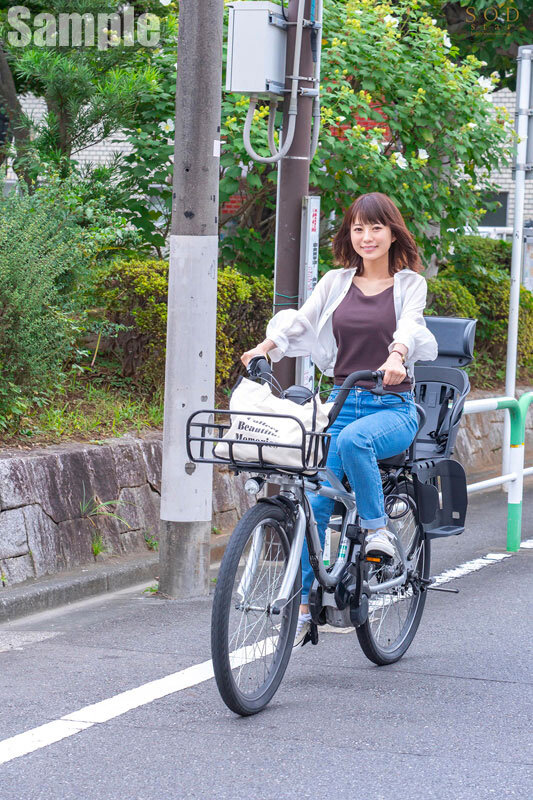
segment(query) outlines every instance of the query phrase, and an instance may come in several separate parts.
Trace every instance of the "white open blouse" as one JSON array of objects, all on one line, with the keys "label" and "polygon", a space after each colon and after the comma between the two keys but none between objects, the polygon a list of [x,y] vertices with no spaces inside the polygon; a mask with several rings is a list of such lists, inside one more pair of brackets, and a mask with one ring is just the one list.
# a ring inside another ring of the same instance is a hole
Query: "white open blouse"
[{"label": "white open blouse", "polygon": [[[333,269],[325,274],[317,284],[312,293],[300,309],[288,309],[278,312],[268,324],[265,336],[275,342],[276,348],[269,352],[270,359],[275,362],[286,356],[293,357],[309,355],[320,370],[332,377],[337,354],[337,346],[332,327],[332,314],[349,290],[356,269]],[[425,277],[407,268],[394,274],[393,294],[396,319],[396,329],[389,347],[389,353],[399,343],[406,346],[405,366],[409,377],[414,381],[414,363],[419,360],[432,361],[437,357],[438,349],[436,339],[426,326],[423,314],[426,305],[427,285]]]}]

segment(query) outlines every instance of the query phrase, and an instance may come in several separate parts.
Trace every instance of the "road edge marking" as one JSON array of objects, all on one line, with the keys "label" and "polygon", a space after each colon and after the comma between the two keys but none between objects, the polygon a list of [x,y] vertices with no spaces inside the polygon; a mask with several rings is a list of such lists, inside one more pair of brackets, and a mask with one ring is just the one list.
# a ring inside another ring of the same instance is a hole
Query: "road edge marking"
[{"label": "road edge marking", "polygon": [[[208,660],[105,699],[96,703],[85,706],[60,718],[21,733],[0,742],[0,764],[6,763],[86,730],[94,725],[104,723],[129,711],[182,690],[207,681],[214,677],[212,661]],[[446,570],[435,578],[435,586],[463,577],[487,566],[498,563],[517,554],[513,553],[490,553],[482,557],[471,560],[457,567]],[[533,539],[521,542],[521,549],[533,549]],[[237,656],[240,651],[236,651],[232,656]]]}]

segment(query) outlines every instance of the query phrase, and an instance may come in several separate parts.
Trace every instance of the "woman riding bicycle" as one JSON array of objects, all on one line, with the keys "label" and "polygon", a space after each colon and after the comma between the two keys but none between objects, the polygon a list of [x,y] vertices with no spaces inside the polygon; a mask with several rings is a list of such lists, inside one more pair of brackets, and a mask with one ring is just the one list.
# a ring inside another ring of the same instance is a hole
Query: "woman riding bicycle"
[{"label": "woman riding bicycle", "polygon": [[[414,439],[418,426],[414,397],[414,362],[434,360],[437,356],[437,342],[425,324],[423,313],[426,303],[427,287],[416,245],[397,207],[387,195],[374,192],[362,195],[350,206],[333,241],[334,260],[341,267],[325,274],[301,308],[280,311],[268,323],[265,341],[240,356],[245,366],[254,357],[268,354],[274,363],[282,358],[310,355],[321,371],[334,378],[334,385],[339,387],[351,372],[363,369],[384,371],[383,386],[402,395],[376,396],[369,391],[373,384],[361,381],[350,392],[339,415],[330,429],[331,439],[327,465],[340,479],[345,473],[355,494],[361,525],[366,531],[366,552],[392,558],[394,550],[387,524],[378,461],[405,451]],[[305,543],[302,555],[302,591],[295,645],[303,644],[311,621],[308,602],[314,576]],[[307,493],[315,516],[322,546],[334,501],[322,495]],[[340,390],[335,387],[327,400],[332,402]]]}]

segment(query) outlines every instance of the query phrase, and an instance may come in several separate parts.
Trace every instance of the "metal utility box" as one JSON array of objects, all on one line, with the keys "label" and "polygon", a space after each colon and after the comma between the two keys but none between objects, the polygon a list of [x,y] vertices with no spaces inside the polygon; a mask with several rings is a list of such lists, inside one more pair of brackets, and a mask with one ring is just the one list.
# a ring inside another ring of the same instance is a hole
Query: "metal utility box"
[{"label": "metal utility box", "polygon": [[281,95],[285,85],[285,72],[287,25],[283,17],[281,6],[271,2],[261,2],[254,0],[243,0],[229,5],[229,12],[226,81],[226,91],[262,96]]}]

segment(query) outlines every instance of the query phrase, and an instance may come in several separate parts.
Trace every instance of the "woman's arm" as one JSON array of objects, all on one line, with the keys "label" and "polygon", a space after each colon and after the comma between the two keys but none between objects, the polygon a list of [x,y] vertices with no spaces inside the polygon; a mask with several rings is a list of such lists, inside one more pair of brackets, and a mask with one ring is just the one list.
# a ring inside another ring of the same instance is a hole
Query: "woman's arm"
[{"label": "woman's arm", "polygon": [[266,331],[266,341],[273,341],[275,346],[269,351],[271,360],[275,362],[286,356],[295,357],[308,355],[316,349],[317,343],[317,329],[319,320],[329,295],[331,284],[336,276],[336,271],[332,270],[324,275],[317,284],[309,297],[299,309],[289,309],[278,312],[268,323]]},{"label": "woman's arm", "polygon": [[426,361],[432,361],[437,357],[438,351],[437,341],[426,325],[423,313],[426,306],[427,294],[427,283],[424,277],[418,275],[419,279],[406,293],[400,318],[397,322],[397,326],[393,336],[393,340],[389,346],[389,353],[403,345],[406,349],[405,356],[410,362],[421,360]]},{"label": "woman's arm", "polygon": [[407,373],[403,363],[402,356],[405,356],[407,352],[407,346],[397,343],[386,360],[378,369],[384,372],[383,384],[388,385],[393,385],[398,384],[405,380]]},{"label": "woman's arm", "polygon": [[261,343],[254,348],[246,352],[242,355],[240,359],[245,366],[247,366],[250,360],[258,356],[265,356],[268,352],[276,347],[275,342],[267,338]]}]

